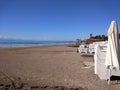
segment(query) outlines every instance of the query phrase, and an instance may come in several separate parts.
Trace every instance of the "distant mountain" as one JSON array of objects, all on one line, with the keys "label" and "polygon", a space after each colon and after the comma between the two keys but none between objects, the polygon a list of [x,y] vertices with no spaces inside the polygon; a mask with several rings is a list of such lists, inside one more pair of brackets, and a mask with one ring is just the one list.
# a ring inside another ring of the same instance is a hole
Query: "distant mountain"
[{"label": "distant mountain", "polygon": [[20,41],[24,41],[19,39],[6,38],[0,38],[0,42],[13,42]]},{"label": "distant mountain", "polygon": [[20,43],[29,42],[29,43],[34,41],[31,40],[25,40],[19,39],[7,38],[6,39],[0,38],[0,43]]}]

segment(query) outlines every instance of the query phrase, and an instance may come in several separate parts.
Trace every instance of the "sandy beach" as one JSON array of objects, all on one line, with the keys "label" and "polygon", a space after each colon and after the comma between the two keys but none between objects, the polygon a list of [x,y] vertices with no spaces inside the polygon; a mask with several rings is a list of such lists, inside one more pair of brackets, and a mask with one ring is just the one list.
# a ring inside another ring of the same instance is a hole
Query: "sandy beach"
[{"label": "sandy beach", "polygon": [[[93,55],[82,55],[76,52],[77,48],[75,47],[69,47],[64,45],[58,46],[42,46],[38,47],[18,48],[0,48],[0,73],[5,75],[9,77],[16,78],[20,78],[23,83],[27,85],[27,87],[46,86],[52,87],[55,86],[64,86],[69,88],[70,87],[81,87],[81,89],[76,89],[79,90],[116,90],[120,89],[120,83],[115,81],[112,81],[110,86],[106,83],[108,82],[104,80],[100,80],[98,76],[94,74],[93,57]],[[40,90],[38,89],[33,89],[36,90]],[[39,89],[42,90],[44,89]],[[55,89],[58,90],[60,89]]]}]

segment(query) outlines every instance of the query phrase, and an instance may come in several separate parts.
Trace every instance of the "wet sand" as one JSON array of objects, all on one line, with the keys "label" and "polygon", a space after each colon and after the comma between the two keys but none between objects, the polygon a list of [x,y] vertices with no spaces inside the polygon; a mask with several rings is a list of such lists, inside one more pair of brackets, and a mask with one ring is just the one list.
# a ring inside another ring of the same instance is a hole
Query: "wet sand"
[{"label": "wet sand", "polygon": [[[77,48],[73,47],[64,46],[60,45],[62,46],[57,45],[59,46],[42,46],[38,47],[20,48],[8,48],[10,49],[4,48],[0,48],[0,73],[4,73],[6,75],[10,77],[17,78],[19,77],[21,80],[23,82],[29,86],[33,87],[40,86],[47,86],[52,87],[57,86],[74,87],[80,87],[84,89],[85,90],[116,90],[120,89],[120,83],[115,81],[112,81],[110,86],[106,83],[108,82],[104,80],[100,80],[98,76],[94,74],[94,66],[92,65],[93,63],[93,56],[89,55],[81,55],[78,53],[77,52]],[[86,63],[90,65],[87,66],[85,65]]]}]

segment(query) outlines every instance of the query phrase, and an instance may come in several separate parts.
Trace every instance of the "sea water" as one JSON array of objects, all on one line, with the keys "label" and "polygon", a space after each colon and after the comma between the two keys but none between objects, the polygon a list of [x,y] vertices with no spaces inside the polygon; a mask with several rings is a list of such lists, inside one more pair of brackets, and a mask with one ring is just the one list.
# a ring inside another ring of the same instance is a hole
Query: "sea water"
[{"label": "sea water", "polygon": [[19,48],[26,47],[39,46],[53,45],[60,45],[73,44],[76,42],[72,41],[29,41],[25,40],[27,41],[0,41],[0,48],[17,48],[21,47]]}]

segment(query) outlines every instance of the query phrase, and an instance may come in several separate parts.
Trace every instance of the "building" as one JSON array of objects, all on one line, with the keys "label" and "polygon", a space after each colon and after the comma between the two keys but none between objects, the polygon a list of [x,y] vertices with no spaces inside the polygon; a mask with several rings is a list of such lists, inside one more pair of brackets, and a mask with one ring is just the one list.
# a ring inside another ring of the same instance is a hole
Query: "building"
[{"label": "building", "polygon": [[90,38],[86,40],[86,44],[90,44],[94,42],[106,41],[103,39],[96,39]]}]

